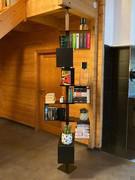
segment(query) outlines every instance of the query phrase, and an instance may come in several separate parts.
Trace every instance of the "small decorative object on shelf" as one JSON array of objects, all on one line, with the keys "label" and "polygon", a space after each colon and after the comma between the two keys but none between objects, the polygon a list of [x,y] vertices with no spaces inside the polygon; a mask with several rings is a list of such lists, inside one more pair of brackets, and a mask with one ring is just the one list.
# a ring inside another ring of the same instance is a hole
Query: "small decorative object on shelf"
[{"label": "small decorative object on shelf", "polygon": [[45,103],[48,104],[54,104],[56,100],[55,93],[47,93],[45,96]]},{"label": "small decorative object on shelf", "polygon": [[62,68],[61,71],[61,85],[66,85],[64,86],[69,85],[70,85],[74,84],[74,68]]},{"label": "small decorative object on shelf", "polygon": [[80,19],[80,24],[79,29],[82,30],[83,30],[83,18]]},{"label": "small decorative object on shelf", "polygon": [[88,28],[87,19],[85,18],[83,18],[83,30],[88,30]]},{"label": "small decorative object on shelf", "polygon": [[65,125],[64,130],[62,133],[61,137],[61,141],[64,145],[68,145],[72,143],[73,139],[73,136],[71,132],[71,128],[70,125]]},{"label": "small decorative object on shelf", "polygon": [[82,66],[80,72],[79,84],[82,86],[88,86],[89,84],[89,76],[87,66],[87,62],[82,62]]},{"label": "small decorative object on shelf", "polygon": [[88,30],[88,28],[87,19],[85,18],[81,18],[80,21],[80,25],[79,29],[82,30]]},{"label": "small decorative object on shelf", "polygon": [[80,120],[84,122],[84,121],[88,121],[88,117],[89,119],[88,114],[88,110],[86,108],[82,108],[81,110],[80,108]]},{"label": "small decorative object on shelf", "polygon": [[59,101],[61,102],[59,103],[64,103],[64,96],[61,96]]}]

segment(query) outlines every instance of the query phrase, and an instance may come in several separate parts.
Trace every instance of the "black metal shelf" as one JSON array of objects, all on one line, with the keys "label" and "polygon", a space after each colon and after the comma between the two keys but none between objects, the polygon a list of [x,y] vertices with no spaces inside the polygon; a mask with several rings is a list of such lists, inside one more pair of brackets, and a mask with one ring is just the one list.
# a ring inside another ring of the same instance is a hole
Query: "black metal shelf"
[{"label": "black metal shelf", "polygon": [[90,89],[90,86],[88,85],[77,85],[73,84],[67,85],[60,84],[60,86],[69,87],[69,86],[78,87],[89,87]]},{"label": "black metal shelf", "polygon": [[[70,122],[76,122],[78,124],[90,124],[89,120],[85,121],[78,119],[80,118],[73,117],[71,117],[67,120]],[[62,122],[66,122],[66,120],[43,120],[45,121],[52,122],[57,122],[55,121]]]},{"label": "black metal shelf", "polygon": [[91,30],[90,29],[86,30],[82,30],[78,29],[78,30],[73,29],[72,31],[72,29],[68,31],[63,31],[65,30],[59,32],[65,34],[63,33],[67,34],[66,33],[79,32],[90,32]]},{"label": "black metal shelf", "polygon": [[[68,121],[71,122],[78,122],[79,118],[73,117],[69,117]],[[66,122],[68,120],[64,119],[66,120],[62,119],[64,120],[43,120],[45,121],[54,122],[58,121],[59,122]]]},{"label": "black metal shelf", "polygon": [[90,124],[89,120],[85,121],[83,120],[79,120],[78,119],[77,124]]},{"label": "black metal shelf", "polygon": [[66,104],[64,105],[68,104],[70,105],[71,104],[89,104],[91,103],[83,102],[65,102],[61,103],[58,101],[54,103],[45,103],[45,105],[51,105],[49,106],[53,105],[51,106],[56,105],[63,105]]}]

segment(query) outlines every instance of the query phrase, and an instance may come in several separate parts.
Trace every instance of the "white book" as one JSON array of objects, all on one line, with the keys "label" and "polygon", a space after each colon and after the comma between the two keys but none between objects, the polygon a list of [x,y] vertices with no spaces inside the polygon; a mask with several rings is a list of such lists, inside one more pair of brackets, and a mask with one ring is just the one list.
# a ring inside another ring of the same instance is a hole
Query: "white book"
[{"label": "white book", "polygon": [[79,33],[76,33],[76,47],[78,50],[79,46]]},{"label": "white book", "polygon": [[87,92],[87,103],[90,103],[90,89],[88,87]]}]

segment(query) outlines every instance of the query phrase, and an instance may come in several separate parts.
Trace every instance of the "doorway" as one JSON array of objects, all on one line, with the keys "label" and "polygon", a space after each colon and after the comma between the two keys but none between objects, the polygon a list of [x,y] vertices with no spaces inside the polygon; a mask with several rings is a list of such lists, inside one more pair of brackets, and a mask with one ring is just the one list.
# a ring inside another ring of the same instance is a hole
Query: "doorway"
[{"label": "doorway", "polygon": [[[45,51],[47,50],[38,52],[37,65],[37,99],[37,110],[38,108],[37,117],[37,127],[40,129],[44,130],[53,134],[59,134],[61,130],[61,122],[56,120],[52,121],[51,120],[49,121],[45,120],[44,116],[45,102],[45,95],[48,93],[55,93],[56,99],[59,99],[62,93],[62,89],[60,86],[60,76],[61,72],[59,68],[56,67],[56,51],[54,50]],[[51,105],[54,106],[55,106],[55,104]]]}]

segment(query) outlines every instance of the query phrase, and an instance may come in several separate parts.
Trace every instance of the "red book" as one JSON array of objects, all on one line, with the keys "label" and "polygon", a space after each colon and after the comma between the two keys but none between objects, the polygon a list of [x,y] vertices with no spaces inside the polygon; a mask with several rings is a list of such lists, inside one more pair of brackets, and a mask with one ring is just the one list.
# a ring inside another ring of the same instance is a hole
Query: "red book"
[{"label": "red book", "polygon": [[70,70],[66,70],[62,69],[61,74],[61,84],[64,85],[70,85],[71,83],[71,71]]},{"label": "red book", "polygon": [[90,48],[90,32],[87,32],[86,37],[86,48]]}]

